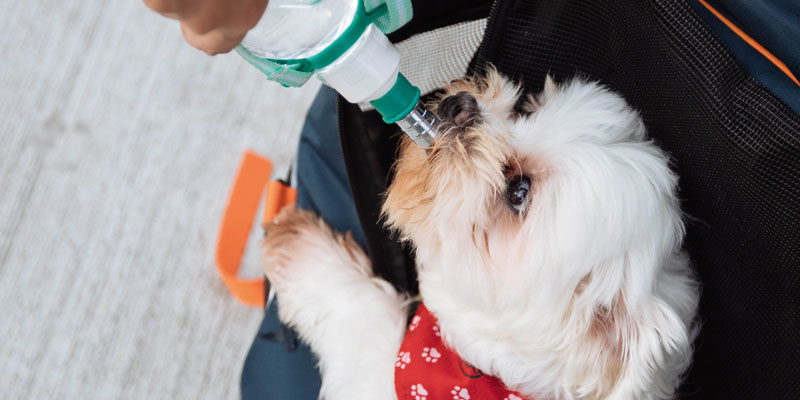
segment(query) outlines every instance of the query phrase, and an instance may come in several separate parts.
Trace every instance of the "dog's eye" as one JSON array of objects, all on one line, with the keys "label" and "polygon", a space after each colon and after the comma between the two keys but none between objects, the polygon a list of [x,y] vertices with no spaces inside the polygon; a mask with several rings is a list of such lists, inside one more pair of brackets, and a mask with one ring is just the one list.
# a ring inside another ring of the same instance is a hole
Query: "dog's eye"
[{"label": "dog's eye", "polygon": [[513,210],[520,214],[524,213],[527,207],[527,201],[530,190],[530,180],[527,176],[517,175],[513,175],[508,182],[506,192],[506,198],[508,203]]}]

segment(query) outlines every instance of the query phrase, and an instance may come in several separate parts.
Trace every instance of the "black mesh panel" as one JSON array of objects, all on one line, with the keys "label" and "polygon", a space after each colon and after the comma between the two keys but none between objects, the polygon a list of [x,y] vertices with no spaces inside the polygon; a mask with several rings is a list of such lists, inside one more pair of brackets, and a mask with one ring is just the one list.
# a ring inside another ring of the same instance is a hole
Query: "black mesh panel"
[{"label": "black mesh panel", "polygon": [[601,81],[620,93],[641,112],[652,137],[671,154],[678,172],[684,211],[690,216],[687,244],[703,284],[701,311],[703,330],[696,347],[695,364],[682,390],[681,398],[704,399],[800,399],[800,187],[800,118],[753,78],[710,31],[685,1],[665,0],[597,1],[501,1],[493,8],[486,36],[472,67],[477,72],[490,61],[502,72],[521,80],[528,91],[540,91],[547,72],[560,81],[578,75]]}]

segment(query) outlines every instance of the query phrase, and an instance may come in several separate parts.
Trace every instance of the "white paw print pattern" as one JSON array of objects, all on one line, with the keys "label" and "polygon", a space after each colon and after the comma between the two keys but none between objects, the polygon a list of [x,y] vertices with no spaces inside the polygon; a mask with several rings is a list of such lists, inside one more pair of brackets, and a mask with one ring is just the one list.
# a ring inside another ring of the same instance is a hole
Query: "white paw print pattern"
[{"label": "white paw print pattern", "polygon": [[396,362],[396,368],[405,369],[406,365],[410,363],[411,361],[410,352],[400,352],[397,357]]},{"label": "white paw print pattern", "polygon": [[513,394],[510,394],[509,396],[503,399],[504,400],[525,400],[520,397]]},{"label": "white paw print pattern", "polygon": [[434,325],[433,328],[433,329],[435,336],[440,337],[441,335],[438,325]]},{"label": "white paw print pattern", "polygon": [[439,359],[441,357],[441,353],[435,348],[431,348],[425,347],[422,353],[422,357],[426,362],[431,363],[436,363]]},{"label": "white paw print pattern", "polygon": [[412,320],[410,324],[408,329],[409,331],[413,331],[416,329],[420,322],[421,321],[421,317],[417,315],[415,315]]},{"label": "white paw print pattern", "polygon": [[453,386],[455,387],[451,390],[452,398],[454,400],[469,400],[470,396],[468,390],[459,386]]},{"label": "white paw print pattern", "polygon": [[424,388],[422,384],[416,384],[411,386],[411,396],[416,400],[427,400],[428,391]]}]

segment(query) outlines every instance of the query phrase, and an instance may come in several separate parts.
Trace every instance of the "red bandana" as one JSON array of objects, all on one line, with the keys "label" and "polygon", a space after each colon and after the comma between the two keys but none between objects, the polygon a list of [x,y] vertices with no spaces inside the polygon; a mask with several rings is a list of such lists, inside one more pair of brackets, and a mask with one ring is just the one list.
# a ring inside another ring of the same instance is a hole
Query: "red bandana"
[{"label": "red bandana", "polygon": [[396,361],[395,384],[398,400],[524,400],[520,395],[507,389],[499,379],[484,374],[479,370],[462,359],[442,342],[436,320],[423,304],[420,305],[407,331]]}]

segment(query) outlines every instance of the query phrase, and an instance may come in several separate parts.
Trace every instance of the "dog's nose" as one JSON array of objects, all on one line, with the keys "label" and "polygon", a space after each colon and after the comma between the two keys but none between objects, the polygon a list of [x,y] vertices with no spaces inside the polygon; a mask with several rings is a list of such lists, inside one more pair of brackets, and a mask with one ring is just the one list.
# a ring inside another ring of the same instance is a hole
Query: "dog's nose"
[{"label": "dog's nose", "polygon": [[436,113],[442,123],[454,126],[461,129],[464,129],[477,123],[479,119],[479,109],[477,101],[473,95],[464,91],[462,91],[445,98],[439,103]]}]

